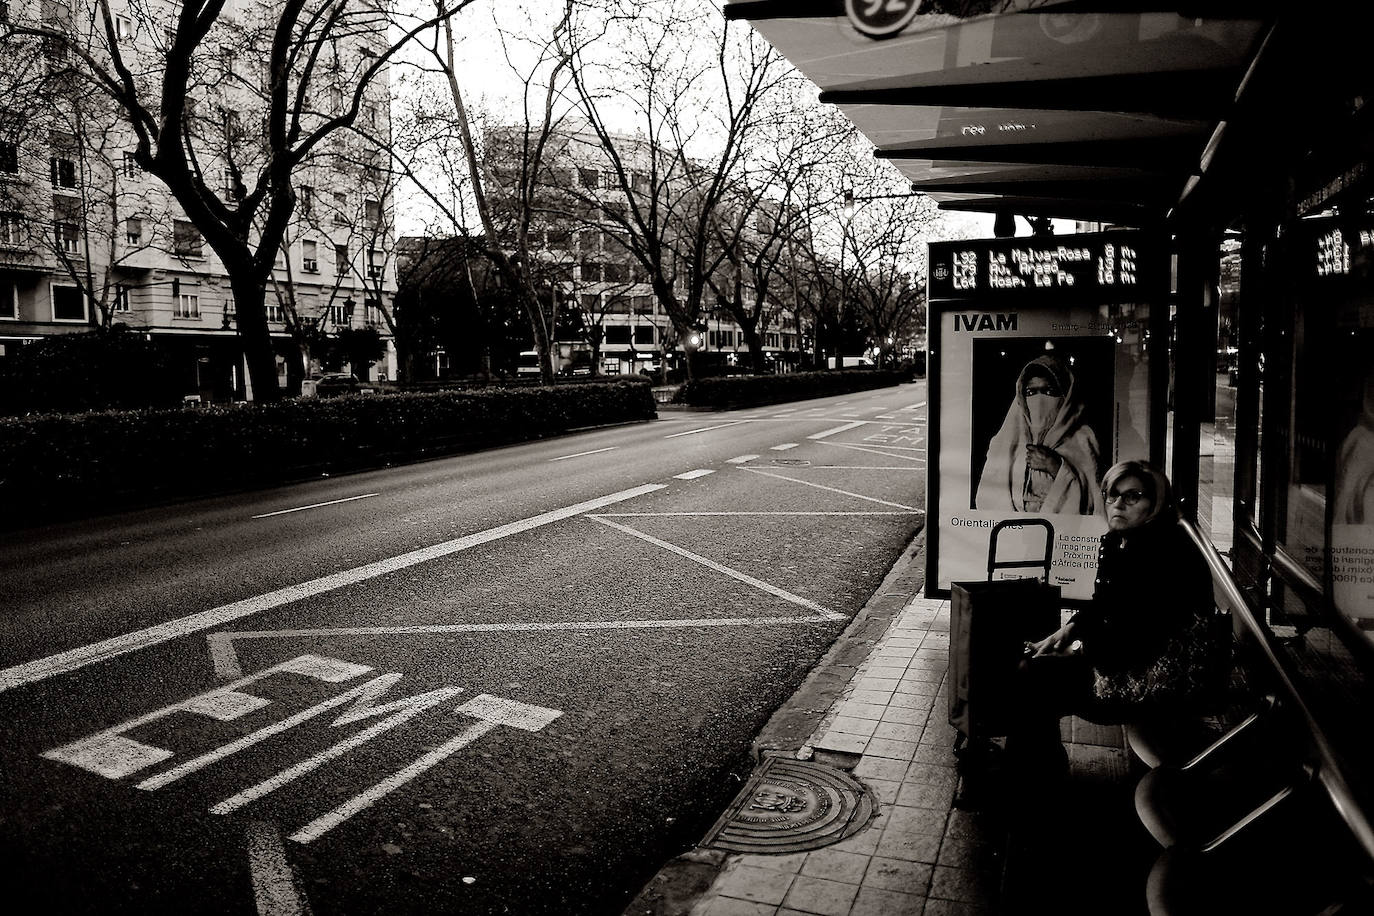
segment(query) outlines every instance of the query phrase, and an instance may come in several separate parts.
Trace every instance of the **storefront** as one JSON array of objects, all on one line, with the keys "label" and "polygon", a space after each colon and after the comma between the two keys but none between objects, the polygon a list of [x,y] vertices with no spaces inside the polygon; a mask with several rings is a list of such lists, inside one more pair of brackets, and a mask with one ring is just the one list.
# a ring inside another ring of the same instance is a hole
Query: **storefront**
[{"label": "storefront", "polygon": [[903,174],[946,208],[999,214],[999,236],[1050,217],[1080,221],[1083,229],[1140,231],[1166,247],[1171,274],[1158,327],[1167,337],[1167,383],[1151,401],[1158,446],[1191,520],[1216,554],[1218,588],[1244,603],[1273,680],[1305,727],[1312,775],[1357,854],[1340,868],[1367,887],[1374,870],[1374,766],[1366,728],[1374,706],[1374,184],[1373,68],[1369,64],[1370,12],[1360,4],[1198,3],[1177,5],[1055,3],[1040,0],[874,4],[821,0],[811,3],[740,0],[726,7],[727,18],[747,21],[820,88]]}]

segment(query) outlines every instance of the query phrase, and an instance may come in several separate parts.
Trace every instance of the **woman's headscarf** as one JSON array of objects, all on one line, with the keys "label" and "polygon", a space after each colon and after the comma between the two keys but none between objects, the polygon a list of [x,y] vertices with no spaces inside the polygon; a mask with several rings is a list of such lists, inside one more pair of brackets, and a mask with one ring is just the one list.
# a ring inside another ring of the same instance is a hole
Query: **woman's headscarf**
[{"label": "woman's headscarf", "polygon": [[1103,477],[1101,490],[1104,504],[1107,496],[1121,479],[1128,476],[1135,476],[1141,481],[1144,494],[1151,499],[1151,509],[1148,515],[1142,520],[1141,525],[1147,524],[1167,512],[1176,515],[1176,510],[1171,486],[1167,476],[1150,462],[1132,459],[1117,463],[1107,470]]},{"label": "woman's headscarf", "polygon": [[[976,508],[1091,515],[1102,509],[1097,486],[1099,447],[1092,429],[1082,423],[1085,406],[1078,395],[1073,370],[1054,353],[1046,353],[1027,363],[1017,378],[1014,397],[1000,431],[991,440],[976,496]],[[1036,481],[1026,463],[1026,445],[1042,445],[1058,453],[1064,464],[1052,480]],[[1046,378],[1055,384],[1060,397],[1037,396],[1034,415],[1024,393],[1026,384],[1035,377]],[[1053,402],[1052,413],[1040,405]],[[1031,496],[1033,491],[1044,496]]]}]

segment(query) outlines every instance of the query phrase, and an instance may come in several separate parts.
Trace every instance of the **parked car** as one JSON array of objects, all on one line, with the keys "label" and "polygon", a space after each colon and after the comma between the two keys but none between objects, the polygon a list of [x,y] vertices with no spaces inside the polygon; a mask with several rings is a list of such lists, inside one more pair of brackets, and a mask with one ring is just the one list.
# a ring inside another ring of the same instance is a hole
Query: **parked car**
[{"label": "parked car", "polygon": [[329,373],[321,376],[315,380],[315,390],[317,395],[321,397],[357,393],[375,393],[376,389],[371,384],[359,381],[354,375],[347,373]]}]

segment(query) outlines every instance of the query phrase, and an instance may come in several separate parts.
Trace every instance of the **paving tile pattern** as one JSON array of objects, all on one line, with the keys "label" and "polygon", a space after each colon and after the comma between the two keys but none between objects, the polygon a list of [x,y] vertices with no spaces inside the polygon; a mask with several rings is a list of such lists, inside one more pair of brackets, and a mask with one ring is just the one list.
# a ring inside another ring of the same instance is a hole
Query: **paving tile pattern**
[{"label": "paving tile pattern", "polygon": [[[950,613],[948,600],[910,598],[809,741],[815,759],[847,767],[878,797],[879,814],[868,828],[826,849],[780,856],[733,855],[708,893],[697,901],[691,916],[978,916],[1007,911],[1001,896],[1017,890],[1003,885],[1008,875],[1008,854],[1019,848],[1005,820],[953,807],[959,781],[952,749],[955,733],[947,721],[946,676]],[[1062,735],[1069,744],[1072,774],[1107,786],[1122,782],[1127,770],[1120,729],[1066,718]]]}]

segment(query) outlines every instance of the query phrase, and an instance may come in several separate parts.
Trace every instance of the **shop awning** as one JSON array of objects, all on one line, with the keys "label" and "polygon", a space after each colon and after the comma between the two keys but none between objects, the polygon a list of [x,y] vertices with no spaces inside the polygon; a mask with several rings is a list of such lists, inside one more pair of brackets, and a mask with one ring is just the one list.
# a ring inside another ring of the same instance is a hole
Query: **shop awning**
[{"label": "shop awning", "polygon": [[[1108,3],[1079,0],[920,0],[920,8],[998,10],[957,15],[946,12],[916,12],[907,23],[877,23],[893,33],[879,39],[860,31],[864,10],[877,4],[853,0],[735,0],[725,7],[726,18],[748,22],[821,89],[820,99],[837,105],[874,145],[877,157],[891,160],[912,183],[947,209],[994,211],[1145,226],[1160,223],[1202,172],[1269,30],[1270,3],[1215,0],[1168,5],[1131,0]],[[900,0],[877,9],[904,8],[918,0]]]}]

